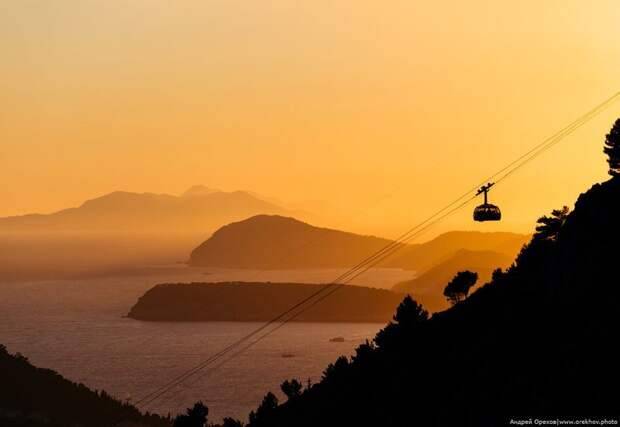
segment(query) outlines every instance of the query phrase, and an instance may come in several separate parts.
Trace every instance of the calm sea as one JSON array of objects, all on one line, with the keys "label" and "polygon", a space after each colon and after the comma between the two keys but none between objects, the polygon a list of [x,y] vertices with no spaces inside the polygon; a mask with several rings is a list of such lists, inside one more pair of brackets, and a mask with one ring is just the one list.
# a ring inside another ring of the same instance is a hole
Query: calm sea
[{"label": "calm sea", "polygon": [[[165,282],[214,281],[238,280],[328,282],[339,275],[339,270],[276,271],[268,272],[228,270],[190,269],[179,267],[145,268],[137,273],[95,278],[55,281],[0,283],[0,342],[8,347],[9,351],[22,353],[35,365],[54,369],[67,378],[95,389],[104,389],[120,399],[137,400],[259,326],[259,323],[220,322],[179,323],[134,321],[123,317],[139,296],[155,284]],[[214,371],[205,371],[181,384],[144,409],[163,414],[176,414],[199,399],[208,404],[213,422],[230,415],[245,420],[249,411],[255,408],[268,390],[279,391],[279,383],[288,378],[317,381],[325,367],[340,355],[352,353],[357,345],[374,335],[383,325],[377,324],[351,324],[291,323]],[[358,279],[358,284],[387,287],[399,281],[412,278],[411,272],[389,269],[377,269]],[[342,343],[329,342],[330,337],[345,337]]]}]

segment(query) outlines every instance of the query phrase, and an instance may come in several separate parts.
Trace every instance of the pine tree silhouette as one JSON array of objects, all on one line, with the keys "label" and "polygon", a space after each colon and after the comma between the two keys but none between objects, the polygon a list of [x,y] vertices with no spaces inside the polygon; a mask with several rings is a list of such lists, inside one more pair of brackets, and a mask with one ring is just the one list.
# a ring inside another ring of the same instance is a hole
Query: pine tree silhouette
[{"label": "pine tree silhouette", "polygon": [[471,287],[474,286],[478,278],[478,274],[470,271],[462,271],[457,273],[451,281],[447,285],[444,290],[444,294],[450,303],[454,305],[466,298]]},{"label": "pine tree silhouette", "polygon": [[615,122],[609,133],[606,136],[605,142],[604,153],[609,157],[607,161],[609,165],[609,174],[612,176],[620,176],[620,118],[615,121]]},{"label": "pine tree silhouette", "polygon": [[551,216],[545,216],[541,217],[537,220],[536,233],[533,238],[537,239],[555,241],[560,231],[570,212],[569,207],[565,206],[561,209],[556,209],[552,211]]}]

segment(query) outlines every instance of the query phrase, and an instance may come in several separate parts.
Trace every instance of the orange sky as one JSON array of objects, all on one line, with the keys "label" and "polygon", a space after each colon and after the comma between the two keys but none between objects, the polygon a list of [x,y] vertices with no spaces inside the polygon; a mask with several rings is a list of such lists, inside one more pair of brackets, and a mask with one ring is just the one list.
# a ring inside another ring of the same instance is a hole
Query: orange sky
[{"label": "orange sky", "polygon": [[[617,0],[583,0],[499,2],[493,1],[393,1],[389,2],[300,0],[193,1],[133,0],[124,2],[83,0],[50,2],[26,0],[2,3],[0,16],[0,215],[54,211],[113,190],[179,193],[195,183],[228,190],[248,189],[317,213],[329,225],[391,237],[417,221],[620,89],[620,10]],[[502,205],[505,221],[491,226],[472,224],[470,210],[462,211],[438,228],[530,231],[537,216],[564,203],[572,203],[579,192],[607,175],[601,144],[614,119],[620,116],[620,103],[616,105],[492,192],[492,200]]]}]

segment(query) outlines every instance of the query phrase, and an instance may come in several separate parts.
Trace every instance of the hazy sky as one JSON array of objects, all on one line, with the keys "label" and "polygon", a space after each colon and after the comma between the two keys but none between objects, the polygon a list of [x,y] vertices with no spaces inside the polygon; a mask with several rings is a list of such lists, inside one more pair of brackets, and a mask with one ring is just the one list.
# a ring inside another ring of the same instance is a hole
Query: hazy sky
[{"label": "hazy sky", "polygon": [[[9,0],[0,4],[0,215],[54,211],[113,190],[179,193],[195,183],[228,190],[249,189],[321,214],[329,224],[391,236],[417,221],[620,89],[620,8],[617,0],[434,1],[208,0],[47,1]],[[573,201],[579,192],[607,175],[601,144],[614,119],[620,116],[619,103],[554,149],[494,190],[491,198],[503,207],[505,221],[491,226],[473,224],[469,208],[450,219],[442,228],[530,230],[538,214]]]}]

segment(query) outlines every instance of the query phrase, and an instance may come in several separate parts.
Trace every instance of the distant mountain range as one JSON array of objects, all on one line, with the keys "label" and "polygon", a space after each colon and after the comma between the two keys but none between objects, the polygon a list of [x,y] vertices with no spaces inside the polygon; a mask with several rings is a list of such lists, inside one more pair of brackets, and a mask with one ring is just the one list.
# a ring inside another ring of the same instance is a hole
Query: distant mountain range
[{"label": "distant mountain range", "polygon": [[[229,268],[266,269],[323,268],[344,267],[351,267],[392,242],[390,240],[313,226],[292,218],[274,215],[261,215],[227,225],[219,229],[207,240],[191,252],[190,265]],[[454,256],[457,251],[464,249],[471,251],[488,251],[494,254],[488,261],[475,261],[487,266],[495,262],[498,255],[503,256],[502,261],[513,258],[524,243],[528,240],[528,236],[510,233],[448,232],[424,244],[403,245],[398,256],[383,262],[380,266],[408,269],[422,272]],[[469,259],[476,258],[470,253]],[[479,253],[484,257],[488,253]]]},{"label": "distant mountain range", "polygon": [[508,255],[512,260],[524,244],[528,242],[531,236],[528,235],[506,232],[451,231],[443,234],[428,242],[421,244],[415,244],[404,248],[386,261],[386,266],[415,270],[421,273],[453,256],[457,250],[466,249],[472,251],[488,251]]},{"label": "distant mountain range", "polygon": [[85,202],[79,207],[66,209],[50,214],[32,214],[0,218],[0,230],[5,232],[42,231],[167,231],[182,232],[193,231],[206,233],[224,224],[258,214],[296,214],[280,206],[260,198],[256,195],[243,191],[225,192],[195,185],[180,196],[150,193],[136,193],[120,191],[113,192]]},{"label": "distant mountain range", "polygon": [[243,191],[225,192],[199,185],[191,188],[178,196],[166,194],[138,193],[116,191],[85,202],[79,207],[66,209],[50,214],[33,214],[0,218],[0,280],[37,280],[69,278],[91,273],[139,268],[145,265],[173,263],[186,260],[190,251],[207,236],[222,225],[258,214],[266,213],[304,216],[302,212],[290,211],[255,194]]},{"label": "distant mountain range", "polygon": [[[306,219],[310,214],[288,210],[273,200],[245,191],[225,192],[203,186],[194,186],[178,196],[167,194],[115,192],[84,202],[81,206],[47,214],[33,214],[0,218],[0,267],[0,278],[12,280],[53,279],[78,276],[93,271],[109,271],[151,264],[172,263],[189,259],[191,266],[269,270],[321,268],[349,268],[392,242],[388,239],[317,227],[291,217],[296,215]],[[412,270],[419,274],[452,257],[458,250],[489,251],[512,258],[527,239],[524,235],[508,233],[449,232],[423,244],[403,245],[395,256],[384,261],[380,266]],[[195,246],[214,230],[212,236],[197,247]],[[491,256],[488,267],[493,268]]]}]

